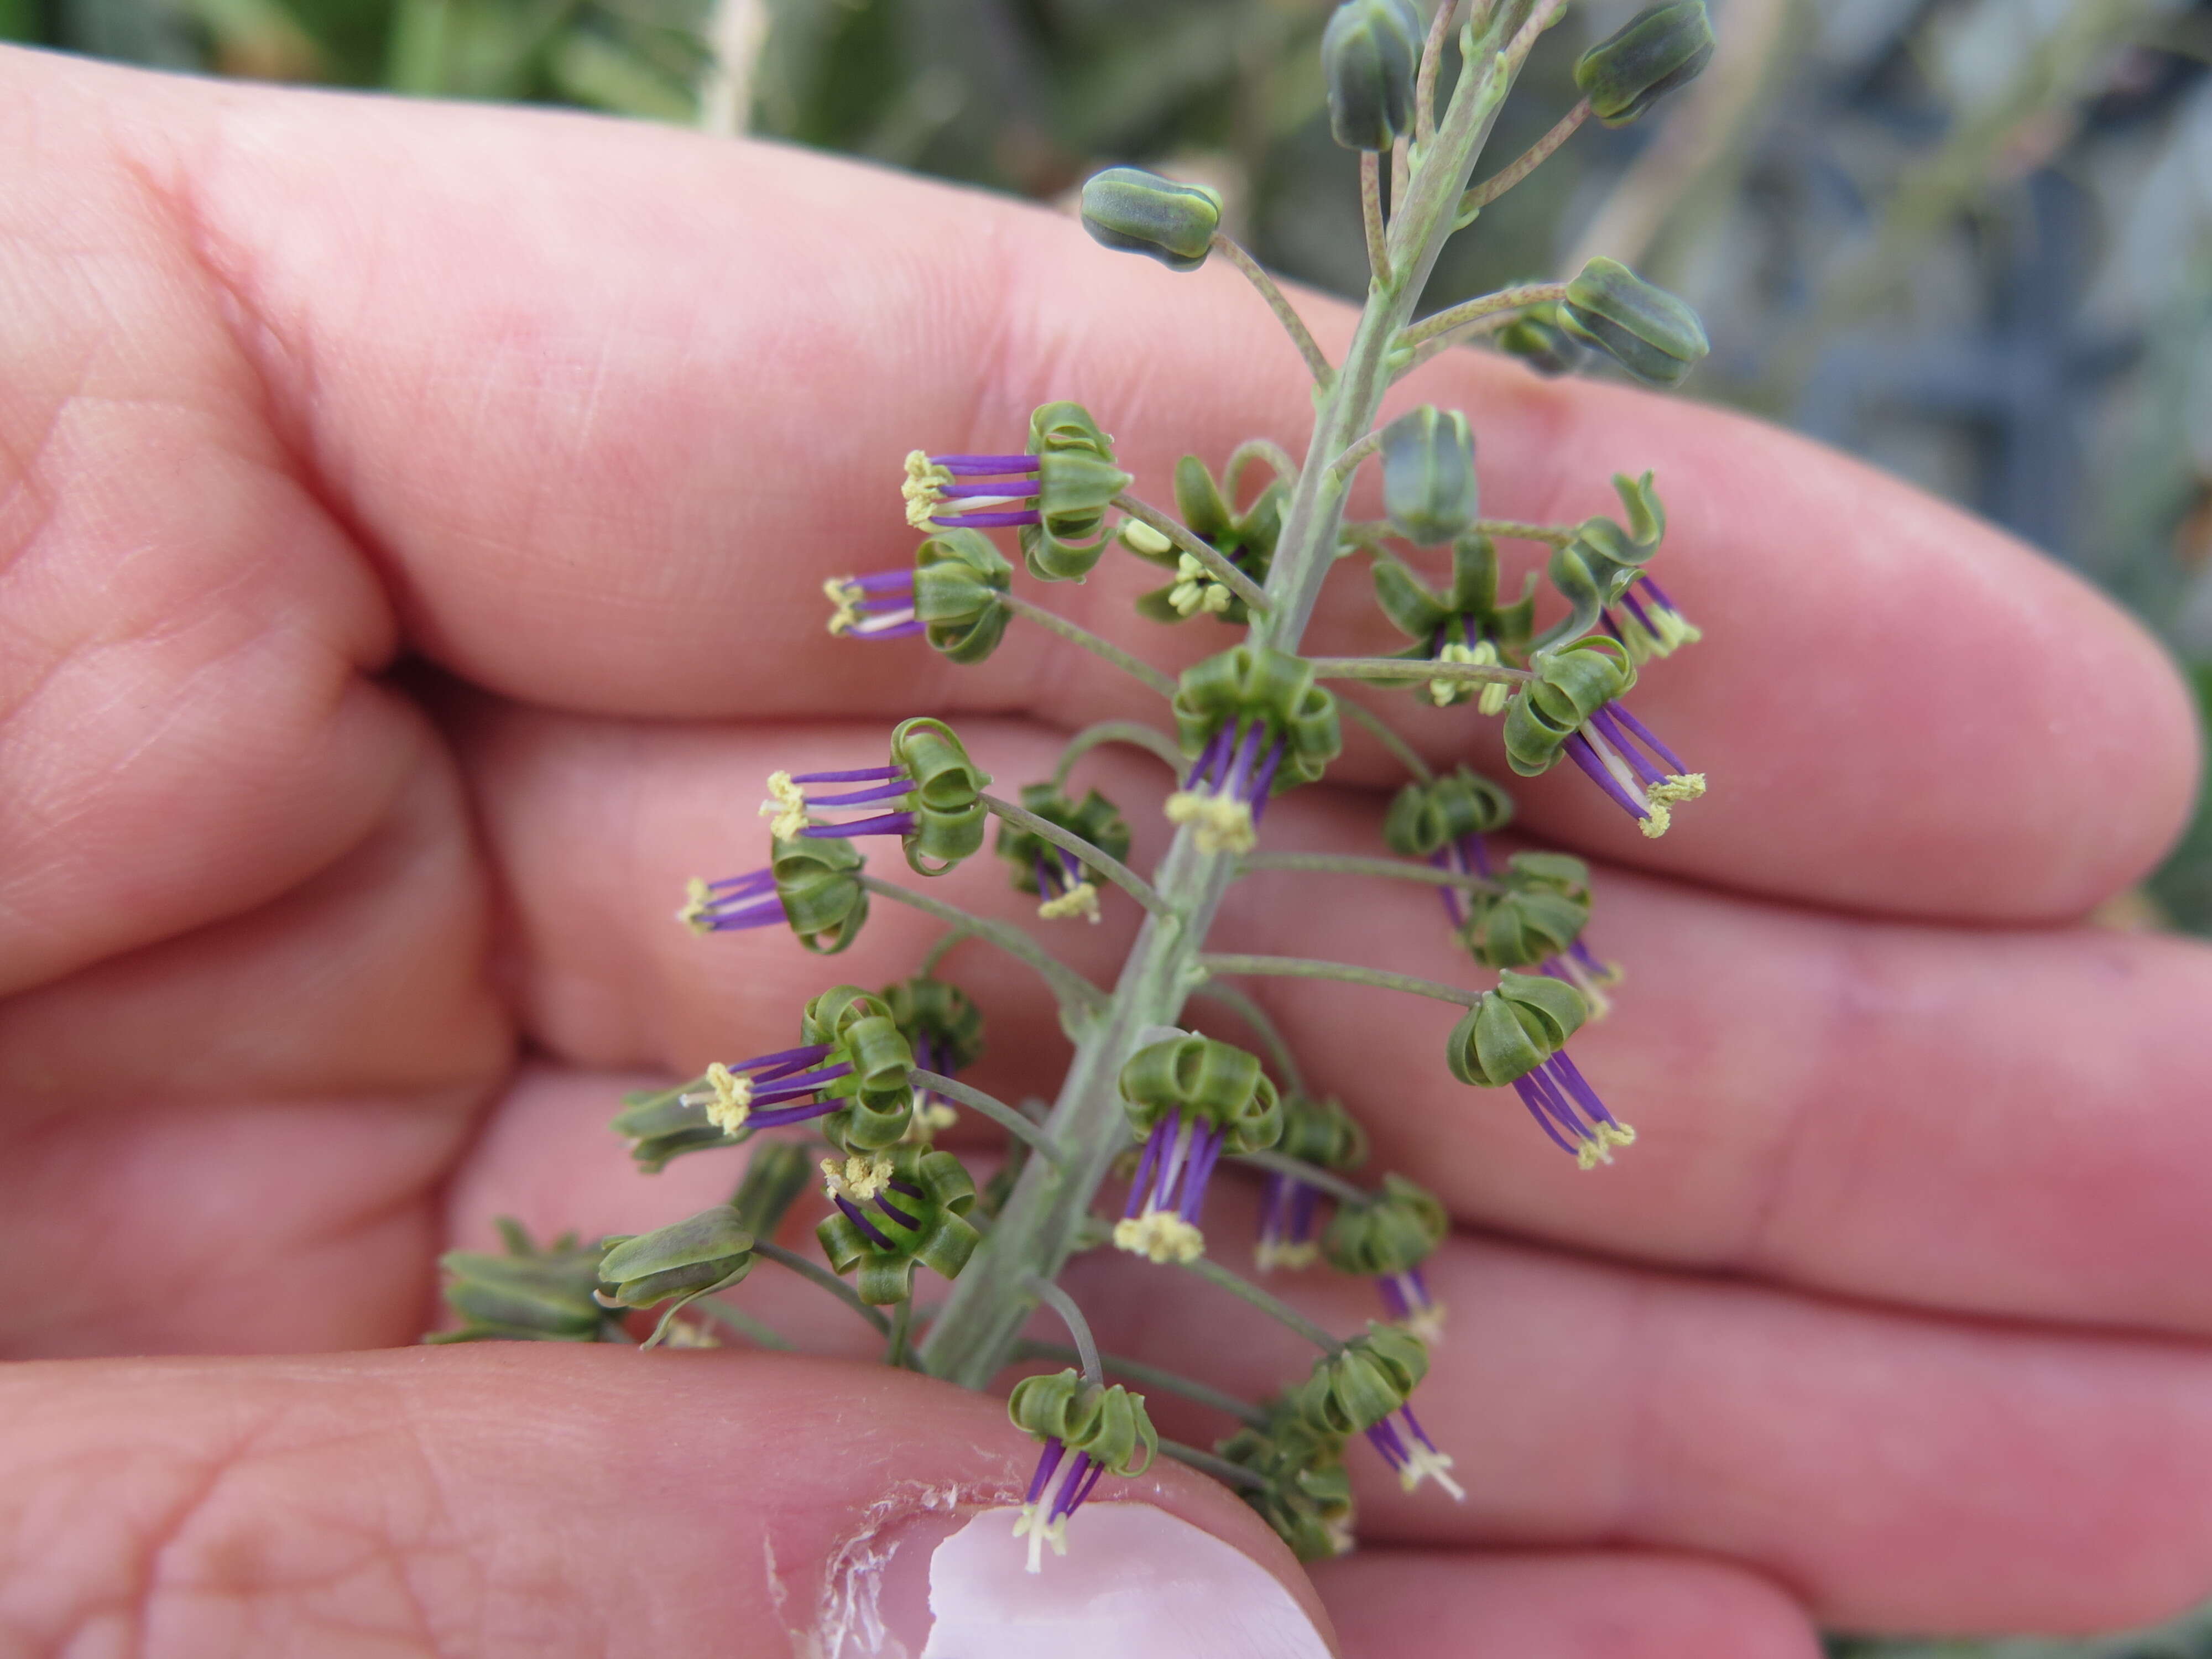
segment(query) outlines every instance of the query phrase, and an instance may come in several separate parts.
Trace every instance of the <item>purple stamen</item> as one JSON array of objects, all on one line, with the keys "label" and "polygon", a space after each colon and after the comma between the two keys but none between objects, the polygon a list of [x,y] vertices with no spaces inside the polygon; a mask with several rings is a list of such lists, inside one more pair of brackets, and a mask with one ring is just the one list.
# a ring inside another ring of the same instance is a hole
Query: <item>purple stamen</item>
[{"label": "purple stamen", "polygon": [[814,1091],[851,1074],[854,1067],[848,1063],[800,1075],[782,1077],[766,1088],[756,1091],[751,1099],[757,1103],[772,1103]]},{"label": "purple stamen", "polygon": [[1210,1133],[1207,1126],[1200,1122],[1194,1130],[1194,1152],[1185,1171],[1182,1202],[1179,1210],[1180,1219],[1194,1225],[1203,1202],[1206,1183],[1225,1142],[1225,1130]]},{"label": "purple stamen", "polygon": [[903,775],[907,770],[902,764],[894,763],[880,767],[836,771],[826,771],[795,775],[791,781],[796,784],[840,783],[870,781]]},{"label": "purple stamen", "polygon": [[[1439,900],[1446,912],[1449,924],[1455,929],[1464,925],[1465,920],[1459,889],[1440,885],[1437,890]],[[1462,873],[1457,868],[1454,848],[1441,848],[1428,860],[1433,867],[1453,873]]]},{"label": "purple stamen", "polygon": [[1660,606],[1680,615],[1680,607],[1676,605],[1656,581],[1647,574],[1638,578],[1649,597]]},{"label": "purple stamen", "polygon": [[1045,1489],[1065,1452],[1065,1443],[1057,1438],[1051,1438],[1047,1441],[1025,1499],[1028,1504],[1035,1504]]},{"label": "purple stamen", "polygon": [[881,1211],[891,1219],[910,1231],[919,1231],[920,1224],[918,1218],[908,1214],[891,1204],[887,1198],[878,1195],[875,1201]]},{"label": "purple stamen", "polygon": [[1622,594],[1622,601],[1644,630],[1656,640],[1660,635],[1660,631],[1639,602],[1632,586]]},{"label": "purple stamen", "polygon": [[1600,619],[1605,632],[1618,640],[1625,637],[1625,632],[1619,620],[1609,607],[1601,610]]},{"label": "purple stamen", "polygon": [[952,515],[932,515],[931,522],[938,526],[950,527],[993,528],[1035,526],[1042,524],[1042,514],[1034,510],[1024,511],[988,511]]},{"label": "purple stamen", "polygon": [[885,1250],[895,1249],[891,1241],[878,1230],[858,1207],[847,1198],[839,1194],[834,1200],[837,1207],[871,1243]]},{"label": "purple stamen", "polygon": [[1249,801],[1249,787],[1252,768],[1262,735],[1261,723],[1255,720],[1247,729],[1237,749],[1234,758],[1218,793],[1235,799]]},{"label": "purple stamen", "polygon": [[1233,728],[1225,726],[1216,732],[1185,779],[1183,787],[1186,791],[1194,791],[1203,782],[1211,782],[1234,739]]},{"label": "purple stamen", "polygon": [[773,886],[775,878],[772,868],[769,868],[708,884],[708,892],[720,897],[732,898],[764,890]]},{"label": "purple stamen", "polygon": [[904,812],[884,815],[841,825],[809,826],[800,832],[803,836],[818,838],[842,838],[878,834],[904,836],[912,832],[917,821],[914,812]]},{"label": "purple stamen", "polygon": [[1554,1055],[1550,1063],[1572,1095],[1593,1119],[1619,1127],[1618,1122],[1612,1115],[1573,1060],[1562,1050]]},{"label": "purple stamen", "polygon": [[1291,1242],[1302,1244],[1312,1237],[1316,1215],[1321,1194],[1319,1189],[1302,1182],[1296,1184],[1292,1198]]},{"label": "purple stamen", "polygon": [[1143,1204],[1148,1184],[1161,1156],[1164,1137],[1159,1127],[1156,1127],[1153,1133],[1145,1141],[1139,1165],[1128,1195],[1124,1218],[1133,1218],[1137,1216]]},{"label": "purple stamen", "polygon": [[912,792],[914,786],[909,778],[899,778],[885,783],[841,794],[811,798],[808,803],[810,807],[839,807],[866,805],[899,798]]},{"label": "purple stamen", "polygon": [[1547,1134],[1562,1151],[1572,1155],[1577,1153],[1577,1147],[1563,1137],[1553,1122],[1548,1110],[1530,1082],[1531,1073],[1513,1080],[1513,1086],[1527,1108]]},{"label": "purple stamen", "polygon": [[1169,1207],[1169,1201],[1189,1152],[1197,1127],[1195,1121],[1187,1127],[1179,1110],[1171,1121],[1174,1140],[1163,1156],[1153,1193],[1148,1207],[1157,1210]]},{"label": "purple stamen", "polygon": [[1062,1480],[1046,1518],[1048,1525],[1073,1512],[1079,1505],[1088,1489],[1085,1482],[1093,1466],[1086,1453],[1079,1452]]},{"label": "purple stamen", "polygon": [[742,931],[775,924],[786,920],[780,896],[771,893],[729,908],[716,908],[708,924],[708,931]]},{"label": "purple stamen", "polygon": [[1064,887],[1071,890],[1086,879],[1084,868],[1074,854],[1061,848],[1059,854],[1065,878]]},{"label": "purple stamen", "polygon": [[1253,791],[1249,803],[1255,826],[1258,825],[1271,799],[1273,781],[1285,753],[1285,744],[1278,739],[1268,750],[1253,783]]},{"label": "purple stamen", "polygon": [[831,1044],[816,1044],[796,1047],[753,1058],[730,1068],[733,1071],[754,1073],[757,1076],[769,1075],[765,1068],[780,1067],[787,1071],[793,1068],[786,1063],[795,1061],[801,1065],[811,1065],[831,1052]]},{"label": "purple stamen", "polygon": [[1002,483],[988,482],[939,486],[938,494],[943,499],[1002,498],[1012,496],[1018,498],[1033,497],[1038,493],[1035,483]]},{"label": "purple stamen", "polygon": [[1042,898],[1049,901],[1058,895],[1049,864],[1042,853],[1034,858],[1034,872],[1039,894]]},{"label": "purple stamen", "polygon": [[1564,747],[1568,756],[1625,811],[1639,820],[1650,817],[1649,806],[1637,801],[1598,757],[1586,738],[1578,732],[1568,736]]},{"label": "purple stamen", "polygon": [[842,1109],[845,1103],[835,1097],[781,1109],[751,1112],[747,1120],[747,1127],[758,1129],[775,1128],[813,1121]]},{"label": "purple stamen", "polygon": [[1587,729],[1594,730],[1607,740],[1646,787],[1662,782],[1666,775],[1659,770],[1635,747],[1624,729],[1613,718],[1608,708],[1601,708],[1591,714]]},{"label": "purple stamen", "polygon": [[969,476],[997,473],[1027,473],[1039,471],[1041,464],[1037,457],[1025,453],[1010,455],[962,454],[929,457],[930,464],[957,476]]},{"label": "purple stamen", "polygon": [[1616,702],[1607,706],[1613,716],[1678,775],[1687,772],[1687,767],[1662,740],[1624,707]]},{"label": "purple stamen", "polygon": [[852,637],[871,640],[891,640],[914,636],[926,632],[927,624],[919,620],[908,620],[885,627],[869,629],[857,629],[851,630]]},{"label": "purple stamen", "polygon": [[1081,1489],[1065,1512],[1071,1515],[1086,1501],[1106,1471],[1106,1466],[1101,1462],[1092,1465]]},{"label": "purple stamen", "polygon": [[1584,943],[1578,938],[1569,945],[1569,953],[1578,963],[1595,975],[1602,978],[1613,970],[1593,954]]},{"label": "purple stamen", "polygon": [[1411,1305],[1400,1285],[1398,1276],[1384,1276],[1378,1282],[1380,1291],[1387,1309],[1393,1319],[1402,1320],[1411,1312]]},{"label": "purple stamen", "polygon": [[914,570],[909,567],[845,578],[844,585],[870,594],[911,592],[914,578]]}]

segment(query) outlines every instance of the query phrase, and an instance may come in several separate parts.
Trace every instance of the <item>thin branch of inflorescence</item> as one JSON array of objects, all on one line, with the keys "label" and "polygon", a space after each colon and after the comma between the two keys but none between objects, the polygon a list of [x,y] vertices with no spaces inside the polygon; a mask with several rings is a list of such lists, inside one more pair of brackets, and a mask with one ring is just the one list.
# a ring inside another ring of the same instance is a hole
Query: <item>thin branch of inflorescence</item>
[{"label": "thin branch of inflorescence", "polygon": [[1470,891],[1498,891],[1498,884],[1479,876],[1462,873],[1412,860],[1352,854],[1254,852],[1240,860],[1239,872],[1299,871],[1394,878]]},{"label": "thin branch of inflorescence", "polygon": [[1206,1256],[1201,1255],[1177,1265],[1268,1315],[1331,1354],[1344,1346],[1332,1333],[1285,1302]]},{"label": "thin branch of inflorescence", "polygon": [[1044,1129],[1016,1108],[957,1079],[916,1066],[907,1074],[912,1086],[943,1096],[967,1107],[1022,1139],[1042,1156],[1058,1165],[1066,1162],[1066,1152]]},{"label": "thin branch of inflorescence", "polygon": [[756,1238],[751,1247],[752,1254],[783,1267],[817,1285],[846,1304],[876,1328],[878,1334],[889,1337],[891,1322],[878,1310],[866,1304],[845,1280],[808,1259],[768,1241]]},{"label": "thin branch of inflorescence", "polygon": [[1231,1010],[1261,1038],[1289,1090],[1297,1094],[1306,1092],[1303,1073],[1294,1054],[1273,1020],[1256,1001],[1237,988],[1216,982],[1199,986],[1193,994],[1217,1002]]},{"label": "thin branch of inflorescence", "polygon": [[[1180,550],[1197,560],[1214,580],[1229,588],[1256,614],[1265,614],[1272,606],[1263,590],[1217,549],[1200,539],[1174,518],[1126,493],[1115,497],[1111,504],[1162,533]],[[1174,688],[1170,682],[1169,695]]]},{"label": "thin branch of inflorescence", "polygon": [[1176,688],[1174,681],[1152,665],[1051,611],[1011,593],[1000,593],[997,603],[1013,614],[1039,624],[1143,682],[1150,689],[1164,696],[1172,696]]},{"label": "thin branch of inflorescence", "polygon": [[1436,131],[1435,104],[1437,88],[1445,44],[1460,0],[1440,0],[1424,46],[1417,76],[1414,106],[1416,143],[1425,147],[1434,137]]},{"label": "thin branch of inflorescence", "polygon": [[1372,430],[1346,449],[1329,466],[1328,475],[1334,487],[1343,489],[1359,465],[1380,448],[1382,440],[1381,430]]},{"label": "thin branch of inflorescence", "polygon": [[1419,995],[1466,1007],[1476,1006],[1483,994],[1434,981],[1360,966],[1308,958],[1256,955],[1204,953],[1198,957],[1199,965],[1212,973],[1306,978],[1358,984]]},{"label": "thin branch of inflorescence", "polygon": [[1363,151],[1359,161],[1362,211],[1373,287],[1384,287],[1390,282],[1391,268],[1382,210],[1379,157],[1376,152]]},{"label": "thin branch of inflorescence", "polygon": [[[1164,1437],[1158,1441],[1159,1453],[1229,1485],[1260,1492],[1267,1486],[1267,1479],[1255,1472],[1216,1455]],[[1253,1426],[1264,1426],[1266,1420],[1263,1417]]]},{"label": "thin branch of inflorescence", "polygon": [[1519,684],[1535,678],[1534,672],[1501,664],[1479,664],[1391,658],[1308,658],[1318,679],[1345,679],[1410,684],[1439,680],[1480,684]]},{"label": "thin branch of inflorescence", "polygon": [[977,916],[950,904],[861,872],[854,878],[866,890],[933,915],[941,921],[963,927],[1030,966],[1048,983],[1064,1003],[1072,1003],[1086,1014],[1096,1014],[1108,1000],[1098,988],[1054,957],[1018,929],[994,920]]},{"label": "thin branch of inflorescence", "polygon": [[1052,1309],[1067,1329],[1078,1354],[1085,1381],[1095,1387],[1104,1387],[1105,1373],[1092,1331],[1075,1300],[1053,1280],[1032,1273],[1024,1282],[1042,1304]]},{"label": "thin branch of inflorescence", "polygon": [[1434,781],[1434,771],[1407,740],[1378,715],[1347,696],[1340,695],[1336,700],[1339,710],[1367,730],[1418,781],[1425,784]]},{"label": "thin branch of inflorescence", "polygon": [[1363,1208],[1373,1201],[1373,1194],[1333,1171],[1304,1161],[1267,1150],[1244,1154],[1230,1154],[1231,1161],[1285,1176],[1328,1192],[1343,1202]]},{"label": "thin branch of inflorescence", "polygon": [[697,1298],[689,1304],[689,1310],[717,1320],[742,1334],[757,1346],[775,1351],[795,1352],[796,1345],[753,1316],[711,1297]]},{"label": "thin branch of inflorescence", "polygon": [[1241,442],[1231,453],[1222,471],[1224,492],[1235,495],[1242,467],[1250,460],[1258,459],[1268,466],[1283,483],[1296,483],[1299,468],[1284,447],[1270,440],[1255,438]]},{"label": "thin branch of inflorescence", "polygon": [[1272,310],[1302,356],[1317,385],[1327,386],[1335,373],[1327,356],[1274,281],[1242,246],[1225,234],[1217,232],[1212,239],[1212,248],[1226,256],[1249,281]]},{"label": "thin branch of inflorescence", "polygon": [[1163,917],[1176,917],[1176,912],[1145,878],[1085,839],[1015,805],[984,793],[977,798],[989,812],[1066,850],[1134,898],[1149,912]]},{"label": "thin branch of inflorescence", "polygon": [[1482,295],[1433,314],[1404,329],[1396,340],[1401,349],[1441,339],[1474,325],[1486,323],[1545,304],[1554,303],[1565,295],[1566,284],[1559,283],[1522,284]]},{"label": "thin branch of inflorescence", "polygon": [[1092,749],[1109,744],[1119,744],[1144,750],[1164,763],[1179,778],[1189,763],[1172,738],[1152,727],[1131,721],[1103,721],[1080,730],[1064,748],[1053,777],[1054,789],[1064,792],[1074,765]]},{"label": "thin branch of inflorescence", "polygon": [[1459,215],[1462,220],[1502,197],[1547,161],[1587,121],[1592,111],[1589,100],[1585,97],[1532,146],[1511,163],[1468,191],[1460,200]]}]

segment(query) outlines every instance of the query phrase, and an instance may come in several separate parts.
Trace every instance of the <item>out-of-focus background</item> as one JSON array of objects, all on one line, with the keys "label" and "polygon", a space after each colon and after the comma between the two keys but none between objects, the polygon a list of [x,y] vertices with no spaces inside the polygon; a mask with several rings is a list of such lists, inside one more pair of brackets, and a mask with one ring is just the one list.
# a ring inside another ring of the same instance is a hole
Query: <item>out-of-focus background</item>
[{"label": "out-of-focus background", "polygon": [[[1437,307],[1508,281],[1566,273],[1595,252],[1621,258],[1698,307],[1716,347],[1691,392],[1784,420],[1974,507],[2109,588],[2187,663],[2212,710],[2212,0],[1711,0],[1721,48],[1706,76],[1638,127],[1587,131],[1448,252],[1427,303]],[[0,35],[153,66],[434,95],[568,104],[725,132],[750,130],[1037,198],[1060,198],[1102,162],[1138,161],[1222,190],[1235,230],[1271,267],[1346,295],[1364,286],[1353,158],[1332,143],[1323,115],[1316,42],[1333,0],[0,0]],[[1574,57],[1638,9],[1636,0],[1581,0],[1540,47],[1492,149],[1511,155],[1571,104]],[[1889,1659],[2212,1659],[2212,1615],[2171,1630],[2100,1644],[1920,1647],[1837,1638],[1838,1654]],[[2212,798],[2181,848],[2116,920],[2212,932]]]}]

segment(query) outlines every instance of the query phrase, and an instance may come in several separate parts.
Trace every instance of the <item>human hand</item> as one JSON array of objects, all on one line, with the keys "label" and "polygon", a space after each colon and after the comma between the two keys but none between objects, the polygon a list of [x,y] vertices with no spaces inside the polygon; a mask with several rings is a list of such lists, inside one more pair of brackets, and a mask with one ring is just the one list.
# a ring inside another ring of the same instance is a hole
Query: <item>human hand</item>
[{"label": "human hand", "polygon": [[[710,1157],[639,1178],[603,1125],[629,1082],[785,1041],[795,1003],[831,976],[874,983],[908,969],[930,930],[886,906],[833,974],[780,935],[696,940],[667,919],[684,876],[750,861],[758,780],[775,766],[875,755],[898,716],[955,711],[980,763],[1010,781],[1047,770],[1063,728],[1144,703],[1020,624],[984,669],[825,635],[820,580],[908,556],[893,484],[908,449],[994,447],[1046,398],[1081,398],[1117,432],[1139,489],[1255,431],[1296,441],[1306,404],[1299,363],[1236,278],[1111,259],[1048,215],[795,153],[580,119],[202,87],[7,52],[0,504],[0,1103],[10,1278],[0,1393],[0,1650],[186,1654],[778,1654],[854,1581],[856,1539],[956,1485],[975,1499],[1020,1486],[1033,1453],[994,1402],[889,1372],[778,1358],[543,1346],[386,1352],[433,1320],[434,1255],[512,1212],[541,1230],[631,1231],[720,1197],[736,1173]],[[1269,987],[1319,1086],[1358,1098],[1379,1155],[1440,1191],[1462,1227],[1430,1271],[1453,1315],[1419,1404],[1470,1492],[1462,1508],[1367,1480],[1361,1553],[1311,1575],[1346,1651],[1807,1655],[1812,1625],[2074,1629],[2154,1616],[2212,1587],[2212,1300],[2193,1268],[2207,1207],[2209,957],[2199,945],[2072,924],[2155,857],[2191,795],[2193,729],[2181,689],[2139,633],[2071,578],[1955,513],[1797,441],[1724,415],[1453,353],[1410,392],[1471,411],[1492,508],[1532,519],[1601,510],[1607,470],[1656,466],[1673,511],[1668,583],[1708,632],[1690,670],[1652,672],[1638,702],[1715,785],[1664,842],[1643,842],[1573,778],[1526,789],[1523,827],[1601,858],[1602,945],[1629,972],[1619,1012],[1576,1052],[1641,1139],[1614,1170],[1578,1175],[1510,1107],[1442,1077],[1443,1014],[1345,988]],[[1109,1346],[1256,1394],[1303,1364],[1278,1334],[1121,1260],[1072,1273]],[[1462,975],[1429,896],[1268,875],[1238,890],[1221,937]],[[972,951],[956,964],[991,1017],[994,1092],[1046,1087],[1065,1048],[1034,988]],[[1388,763],[1361,749],[1269,817],[1279,845],[1368,845]],[[1315,1606],[1306,1579],[1240,1504],[1167,1468],[1117,1490],[1193,1520]],[[850,1314],[756,1273],[742,1299],[825,1353],[868,1350]],[[1196,657],[1204,629],[1140,630],[1125,603],[1150,574],[1108,566],[1069,600],[1127,644]],[[1347,572],[1317,645],[1389,645]],[[1362,1286],[1285,1290],[1343,1329],[1370,1312]],[[1466,753],[1466,710],[1407,718],[1433,755]],[[1117,960],[1126,914],[1069,946],[1094,976]],[[990,871],[945,878],[975,908],[1020,914]],[[1165,837],[1137,811],[1139,863]]]}]

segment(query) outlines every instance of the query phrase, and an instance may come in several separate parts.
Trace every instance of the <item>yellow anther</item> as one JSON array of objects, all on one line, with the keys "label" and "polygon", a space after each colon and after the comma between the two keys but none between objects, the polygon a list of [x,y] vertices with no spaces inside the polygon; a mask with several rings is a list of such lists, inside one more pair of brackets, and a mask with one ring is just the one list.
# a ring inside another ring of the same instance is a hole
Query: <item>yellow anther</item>
[{"label": "yellow anther", "polygon": [[823,582],[823,592],[836,608],[828,624],[828,631],[836,635],[843,635],[859,624],[862,618],[858,606],[865,596],[863,590],[850,578],[831,578]]},{"label": "yellow anther", "polygon": [[1443,1304],[1431,1302],[1427,1305],[1415,1309],[1397,1322],[1402,1327],[1431,1345],[1440,1341],[1445,1327],[1445,1310]]},{"label": "yellow anther", "polygon": [[704,1077],[709,1089],[706,1094],[690,1093],[681,1097],[684,1103],[702,1106],[709,1122],[732,1136],[742,1131],[749,1116],[752,1087],[751,1079],[732,1072],[726,1065],[716,1061],[708,1066]]},{"label": "yellow anther", "polygon": [[840,1164],[836,1159],[824,1158],[820,1163],[827,1194],[833,1200],[842,1197],[857,1203],[872,1200],[886,1188],[896,1172],[892,1161],[886,1156],[852,1155]]},{"label": "yellow anther", "polygon": [[1176,791],[1165,802],[1165,815],[1171,823],[1194,825],[1199,851],[1209,854],[1249,852],[1257,843],[1249,806],[1242,802],[1197,792]]},{"label": "yellow anther", "polygon": [[1262,1272],[1276,1269],[1297,1270],[1311,1266],[1319,1258],[1318,1246],[1311,1242],[1294,1243],[1268,1241],[1261,1243],[1255,1253],[1256,1263]]},{"label": "yellow anther", "polygon": [[1616,1146],[1625,1148],[1635,1143],[1636,1131],[1630,1126],[1601,1121],[1594,1125],[1591,1138],[1584,1142],[1577,1152],[1577,1166],[1583,1170],[1592,1170],[1601,1164],[1610,1165],[1613,1161],[1611,1150]]},{"label": "yellow anther", "polygon": [[771,834],[778,841],[797,838],[808,823],[805,790],[793,781],[790,773],[780,770],[770,775],[767,785],[771,799],[761,805],[761,816],[772,817]]},{"label": "yellow anther", "polygon": [[1204,1255],[1204,1238],[1200,1228],[1170,1212],[1149,1209],[1139,1217],[1124,1218],[1115,1224],[1112,1239],[1117,1249],[1144,1256],[1156,1264],[1186,1263],[1198,1259]]},{"label": "yellow anther", "polygon": [[1707,781],[1702,772],[1673,775],[1648,791],[1650,799],[1656,802],[1678,803],[1698,799],[1707,793]]},{"label": "yellow anther", "polygon": [[702,934],[712,930],[712,897],[708,884],[703,878],[693,877],[686,883],[686,902],[675,914],[678,920],[696,932]]},{"label": "yellow anther", "polygon": [[665,1347],[681,1349],[714,1349],[723,1346],[719,1337],[707,1327],[687,1319],[671,1321],[663,1332],[661,1344]]},{"label": "yellow anther", "polygon": [[1059,897],[1045,902],[1039,906],[1037,913],[1042,919],[1055,920],[1080,915],[1095,925],[1101,920],[1097,888],[1089,880],[1084,880],[1076,884]]},{"label": "yellow anther", "polygon": [[905,481],[902,490],[909,526],[926,531],[934,528],[932,517],[945,499],[942,490],[954,481],[949,470],[933,465],[925,453],[919,450],[910,453],[905,462]]},{"label": "yellow anther", "polygon": [[1447,1473],[1453,1466],[1453,1461],[1449,1455],[1434,1450],[1408,1436],[1408,1459],[1400,1475],[1402,1488],[1409,1492],[1417,1489],[1425,1479],[1433,1479],[1456,1502],[1465,1502],[1465,1489]]},{"label": "yellow anther", "polygon": [[952,1107],[933,1096],[918,1091],[915,1097],[915,1105],[902,1139],[902,1144],[930,1145],[935,1133],[952,1126],[957,1121],[957,1113]]}]

